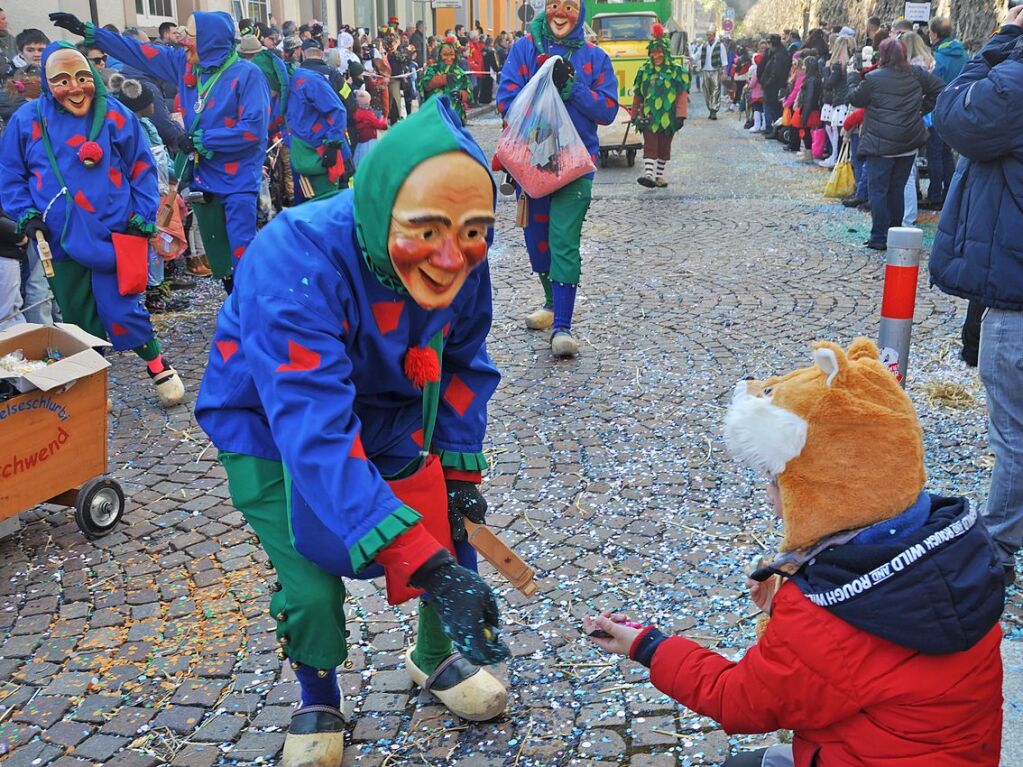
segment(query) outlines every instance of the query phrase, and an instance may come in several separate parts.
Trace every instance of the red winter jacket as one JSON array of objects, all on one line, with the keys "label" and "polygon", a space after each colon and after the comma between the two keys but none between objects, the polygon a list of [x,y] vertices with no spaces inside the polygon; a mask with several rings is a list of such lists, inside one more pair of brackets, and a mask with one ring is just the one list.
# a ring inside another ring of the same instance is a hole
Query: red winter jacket
[{"label": "red winter jacket", "polygon": [[777,592],[766,633],[739,662],[732,662],[684,637],[670,637],[658,645],[651,662],[651,681],[660,690],[699,714],[714,718],[728,733],[760,733],[793,728],[795,767],[999,767],[1002,720],[1002,668],[999,648],[1002,632],[998,623],[970,649],[949,655],[927,655],[862,631],[807,599],[796,585],[789,581]]},{"label": "red winter jacket", "polygon": [[382,117],[378,117],[371,109],[359,107],[355,112],[353,118],[358,143],[366,142],[377,138],[377,130],[385,130],[389,127],[386,119]]}]

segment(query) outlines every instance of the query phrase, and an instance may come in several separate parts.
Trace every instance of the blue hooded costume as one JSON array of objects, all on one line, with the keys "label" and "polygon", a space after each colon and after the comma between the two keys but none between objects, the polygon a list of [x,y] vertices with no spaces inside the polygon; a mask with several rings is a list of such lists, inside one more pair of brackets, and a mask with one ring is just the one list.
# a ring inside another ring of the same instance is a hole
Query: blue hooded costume
[{"label": "blue hooded costume", "polygon": [[[66,320],[95,335],[108,338],[116,351],[134,349],[154,341],[154,331],[140,294],[122,296],[118,289],[117,266],[112,234],[147,234],[154,232],[159,197],[157,173],[145,131],[135,115],[115,99],[108,97],[102,80],[90,65],[96,90],[89,113],[78,118],[67,111],[53,98],[46,76],[41,78],[41,97],[18,108],[3,134],[0,194],[5,211],[23,229],[30,219],[41,216],[48,229],[55,273],[51,283]],[[44,73],[49,58],[59,51],[75,49],[67,42],[54,42],[45,49],[41,62]],[[96,161],[90,168],[82,160],[85,155]]]},{"label": "blue hooded costume", "polygon": [[[341,98],[321,71],[299,65],[291,76],[286,106],[286,122],[290,140],[290,151],[292,167],[296,175],[305,176],[312,183],[317,196],[336,188],[345,168],[351,166],[351,151],[346,138],[347,113]],[[329,145],[337,147],[340,162],[329,170],[321,164],[325,146]],[[296,187],[296,195],[301,191]]]},{"label": "blue hooded costume", "polygon": [[[406,473],[420,459],[424,446],[424,392],[405,375],[408,350],[442,342],[439,410],[430,447],[446,469],[477,473],[487,466],[483,453],[487,405],[501,377],[488,356],[485,342],[492,320],[490,275],[486,260],[472,271],[449,308],[425,311],[409,296],[393,271],[387,249],[392,205],[405,178],[420,163],[443,152],[462,151],[486,167],[484,155],[444,99],[430,99],[418,113],[389,131],[392,150],[367,154],[365,180],[354,189],[288,209],[262,230],[251,246],[257,257],[244,260],[236,289],[221,309],[205,375],[197,398],[196,418],[221,454],[231,482],[232,496],[266,546],[284,537],[287,553],[269,551],[284,585],[270,609],[278,618],[278,636],[288,636],[287,655],[304,664],[328,669],[345,658],[343,588],[336,577],[380,573],[373,565],[376,555],[418,522],[421,515],[398,499],[384,478]],[[283,526],[276,535],[266,522],[261,533],[258,506],[272,495],[274,508],[265,514]],[[303,612],[316,626],[296,627],[295,600],[306,600]],[[469,567],[476,563],[467,545],[458,558]],[[287,491],[282,490],[281,468],[287,475]],[[301,589],[288,587],[302,574]]]},{"label": "blue hooded costume", "polygon": [[[497,107],[502,116],[507,113],[518,93],[539,69],[544,57],[558,55],[574,67],[574,76],[562,90],[562,97],[572,122],[594,161],[599,151],[597,126],[611,124],[618,112],[618,83],[607,53],[584,39],[583,28],[586,12],[585,4],[581,2],[579,19],[574,29],[562,39],[555,38],[547,23],[545,12],[536,15],[530,27],[530,33],[515,42],[502,69],[497,97]],[[593,173],[545,197],[528,200],[528,217],[524,232],[525,240],[533,271],[538,273],[545,290],[545,308],[554,310],[554,331],[570,329],[576,289],[581,271],[579,244],[582,224],[590,203]]]},{"label": "blue hooded costume", "polygon": [[189,63],[189,53],[186,49],[145,43],[87,24],[86,42],[155,77],[177,83],[186,131],[195,145],[197,159],[190,188],[208,193],[224,207],[229,247],[235,265],[255,235],[257,198],[261,182],[270,114],[270,99],[265,77],[256,65],[238,58],[235,48],[235,25],[230,15],[223,12],[197,12],[193,14],[196,30],[196,51],[200,60],[194,71]]}]

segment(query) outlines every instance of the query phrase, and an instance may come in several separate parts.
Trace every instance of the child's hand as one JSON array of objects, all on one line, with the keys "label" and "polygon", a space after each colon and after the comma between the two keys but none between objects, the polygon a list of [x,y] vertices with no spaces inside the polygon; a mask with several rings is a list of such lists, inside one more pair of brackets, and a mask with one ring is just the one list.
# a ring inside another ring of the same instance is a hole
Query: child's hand
[{"label": "child's hand", "polygon": [[583,618],[583,629],[588,635],[594,631],[601,630],[611,635],[611,638],[590,637],[591,640],[607,652],[628,657],[633,644],[636,638],[644,629],[625,625],[627,617],[621,614],[615,614],[609,610],[594,618],[587,616]]},{"label": "child's hand", "polygon": [[770,614],[773,600],[778,590],[782,585],[784,580],[781,576],[776,574],[761,582],[747,579],[747,585],[749,589],[751,598],[758,608],[766,614]]}]

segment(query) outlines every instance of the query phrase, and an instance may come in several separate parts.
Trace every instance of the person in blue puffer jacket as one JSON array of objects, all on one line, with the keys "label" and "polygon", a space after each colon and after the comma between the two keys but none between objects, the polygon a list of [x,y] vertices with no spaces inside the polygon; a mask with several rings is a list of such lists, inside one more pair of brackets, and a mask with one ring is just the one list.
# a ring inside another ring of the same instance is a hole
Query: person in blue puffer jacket
[{"label": "person in blue puffer jacket", "polygon": [[[226,291],[231,292],[233,271],[256,232],[257,202],[266,147],[270,102],[266,78],[254,63],[240,59],[235,46],[236,26],[231,16],[223,12],[195,12],[188,20],[186,37],[181,48],[145,43],[99,28],[68,13],[52,13],[49,18],[56,26],[85,37],[85,42],[154,77],[177,83],[187,135],[179,141],[177,151],[195,160],[190,188],[205,195],[204,205],[193,205],[215,277],[223,280]],[[226,237],[226,248],[214,245]]]},{"label": "person in blue puffer jacket", "polygon": [[[608,54],[584,39],[585,4],[579,0],[547,0],[545,10],[534,18],[529,33],[514,44],[502,69],[496,107],[505,116],[517,95],[548,57],[558,55],[564,60],[554,65],[553,82],[559,89],[571,120],[594,161],[599,151],[597,126],[610,124],[618,113],[618,84]],[[545,292],[545,305],[527,316],[525,325],[532,330],[553,327],[551,346],[555,356],[574,357],[578,351],[578,343],[571,334],[571,323],[580,271],[580,241],[582,225],[591,200],[592,178],[592,173],[569,184],[546,197],[528,200],[528,222],[525,227],[525,240],[533,271],[538,273]]]},{"label": "person in blue puffer jacket", "polygon": [[[962,71],[969,57],[962,43],[952,37],[953,31],[952,23],[948,19],[936,18],[930,22],[929,29],[930,39],[935,64],[932,73],[946,84],[950,84]],[[948,192],[955,169],[955,165],[951,148],[940,136],[937,130],[931,129],[927,149],[929,176],[930,181],[926,201],[922,206],[924,209],[941,210]]]},{"label": "person in blue puffer jacket", "polygon": [[1015,579],[1014,555],[1023,545],[1023,485],[1016,476],[1023,457],[1023,374],[1019,363],[1023,353],[1023,197],[1023,6],[1010,9],[1006,22],[939,97],[933,118],[942,138],[962,154],[939,223],[930,260],[931,282],[944,292],[976,302],[986,308],[982,322],[979,369],[987,394],[989,414],[989,440],[996,456],[984,519],[996,545],[1007,583]]}]

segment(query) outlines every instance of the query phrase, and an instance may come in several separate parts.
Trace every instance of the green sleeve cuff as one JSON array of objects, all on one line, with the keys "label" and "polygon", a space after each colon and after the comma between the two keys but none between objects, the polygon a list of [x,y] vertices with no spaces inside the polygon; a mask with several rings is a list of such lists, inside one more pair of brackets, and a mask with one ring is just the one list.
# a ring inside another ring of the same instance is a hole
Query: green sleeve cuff
[{"label": "green sleeve cuff", "polygon": [[90,47],[95,47],[95,27],[92,22],[86,22],[85,25],[86,31],[83,40],[84,45]]},{"label": "green sleeve cuff", "polygon": [[484,453],[480,452],[470,453],[451,451],[435,448],[434,452],[440,457],[442,466],[446,468],[454,469],[459,471],[476,472],[474,471],[483,472],[489,467]]},{"label": "green sleeve cuff", "polygon": [[353,546],[349,550],[349,556],[354,571],[359,572],[374,562],[377,554],[389,545],[396,539],[420,521],[421,515],[404,504],[399,507],[367,533]]},{"label": "green sleeve cuff", "polygon": [[32,218],[42,217],[42,213],[38,210],[34,208],[29,208],[18,220],[16,226],[16,233],[20,235],[24,235],[24,227]]},{"label": "green sleeve cuff", "polygon": [[158,230],[157,226],[154,224],[148,223],[138,214],[133,214],[129,220],[129,228],[136,231],[141,234],[148,236],[156,234]]},{"label": "green sleeve cuff", "polygon": [[204,147],[203,142],[202,144],[203,131],[200,129],[195,131],[191,138],[198,154],[206,159],[210,159],[215,155],[212,151]]}]

